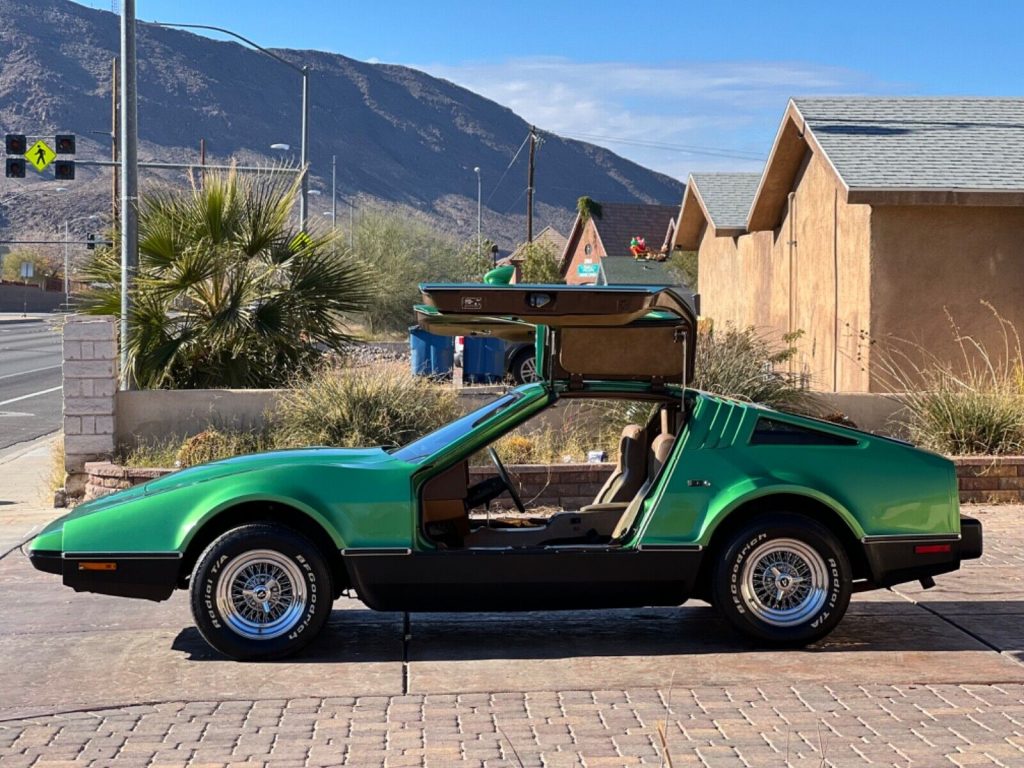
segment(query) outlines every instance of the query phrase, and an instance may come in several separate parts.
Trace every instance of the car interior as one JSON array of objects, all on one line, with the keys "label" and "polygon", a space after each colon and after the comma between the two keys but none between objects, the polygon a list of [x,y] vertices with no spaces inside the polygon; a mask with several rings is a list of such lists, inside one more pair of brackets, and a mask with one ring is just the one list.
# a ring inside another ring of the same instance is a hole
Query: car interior
[{"label": "car interior", "polygon": [[[486,548],[522,548],[589,545],[615,545],[627,540],[639,516],[643,504],[668,460],[684,420],[684,412],[678,401],[660,403],[645,425],[629,424],[621,432],[616,465],[592,502],[576,510],[562,510],[548,516],[531,516],[519,496],[517,484],[510,476],[493,446],[486,448],[497,474],[470,485],[468,457],[427,480],[420,489],[421,529],[425,537],[441,549]],[[518,515],[491,509],[491,503],[504,495],[510,497]]]}]

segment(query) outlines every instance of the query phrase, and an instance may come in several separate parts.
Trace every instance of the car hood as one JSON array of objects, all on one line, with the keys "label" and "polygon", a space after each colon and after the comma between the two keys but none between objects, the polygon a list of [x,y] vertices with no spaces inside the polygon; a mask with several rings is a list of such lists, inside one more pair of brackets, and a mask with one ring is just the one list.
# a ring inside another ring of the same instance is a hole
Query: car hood
[{"label": "car hood", "polygon": [[268,452],[235,457],[181,470],[151,481],[142,486],[144,493],[148,495],[231,475],[274,467],[305,465],[329,465],[351,466],[371,464],[391,460],[390,455],[381,448],[355,449],[342,449],[322,447]]},{"label": "car hood", "polygon": [[75,518],[139,498],[242,473],[284,466],[313,465],[364,466],[395,460],[382,448],[344,449],[325,447],[315,447],[245,455],[217,461],[180,470],[138,486],[111,494],[79,505],[61,520]]}]

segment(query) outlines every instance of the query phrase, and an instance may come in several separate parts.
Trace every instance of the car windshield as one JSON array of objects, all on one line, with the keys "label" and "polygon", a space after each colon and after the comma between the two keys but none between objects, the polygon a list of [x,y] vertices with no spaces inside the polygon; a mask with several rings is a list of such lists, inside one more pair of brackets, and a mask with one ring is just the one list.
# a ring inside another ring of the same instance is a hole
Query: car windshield
[{"label": "car windshield", "polygon": [[515,402],[523,395],[519,392],[512,392],[473,411],[427,435],[395,450],[392,454],[395,458],[408,462],[417,462],[437,452],[467,434],[479,424]]}]

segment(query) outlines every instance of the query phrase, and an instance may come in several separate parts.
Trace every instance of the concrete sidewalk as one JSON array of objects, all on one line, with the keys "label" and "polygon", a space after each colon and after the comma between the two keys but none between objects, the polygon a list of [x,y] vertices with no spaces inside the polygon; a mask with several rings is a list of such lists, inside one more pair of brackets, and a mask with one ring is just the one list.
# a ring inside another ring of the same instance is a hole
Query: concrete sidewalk
[{"label": "concrete sidewalk", "polygon": [[58,435],[52,434],[35,440],[13,446],[0,455],[0,557],[15,548],[50,521],[62,514],[62,510],[55,509],[52,503],[51,478],[53,470],[52,452]]}]

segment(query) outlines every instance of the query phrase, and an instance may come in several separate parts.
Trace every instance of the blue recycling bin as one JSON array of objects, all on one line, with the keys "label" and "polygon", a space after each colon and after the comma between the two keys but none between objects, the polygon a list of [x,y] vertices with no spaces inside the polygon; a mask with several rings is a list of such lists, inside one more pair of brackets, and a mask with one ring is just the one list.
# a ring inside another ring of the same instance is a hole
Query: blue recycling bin
[{"label": "blue recycling bin", "polygon": [[433,334],[417,326],[411,326],[409,330],[409,339],[412,374],[420,376],[446,377],[451,375],[454,359],[454,341],[452,337]]},{"label": "blue recycling bin", "polygon": [[466,336],[464,340],[463,361],[463,372],[464,380],[471,383],[492,383],[501,381],[505,374],[505,341],[495,338]]}]

